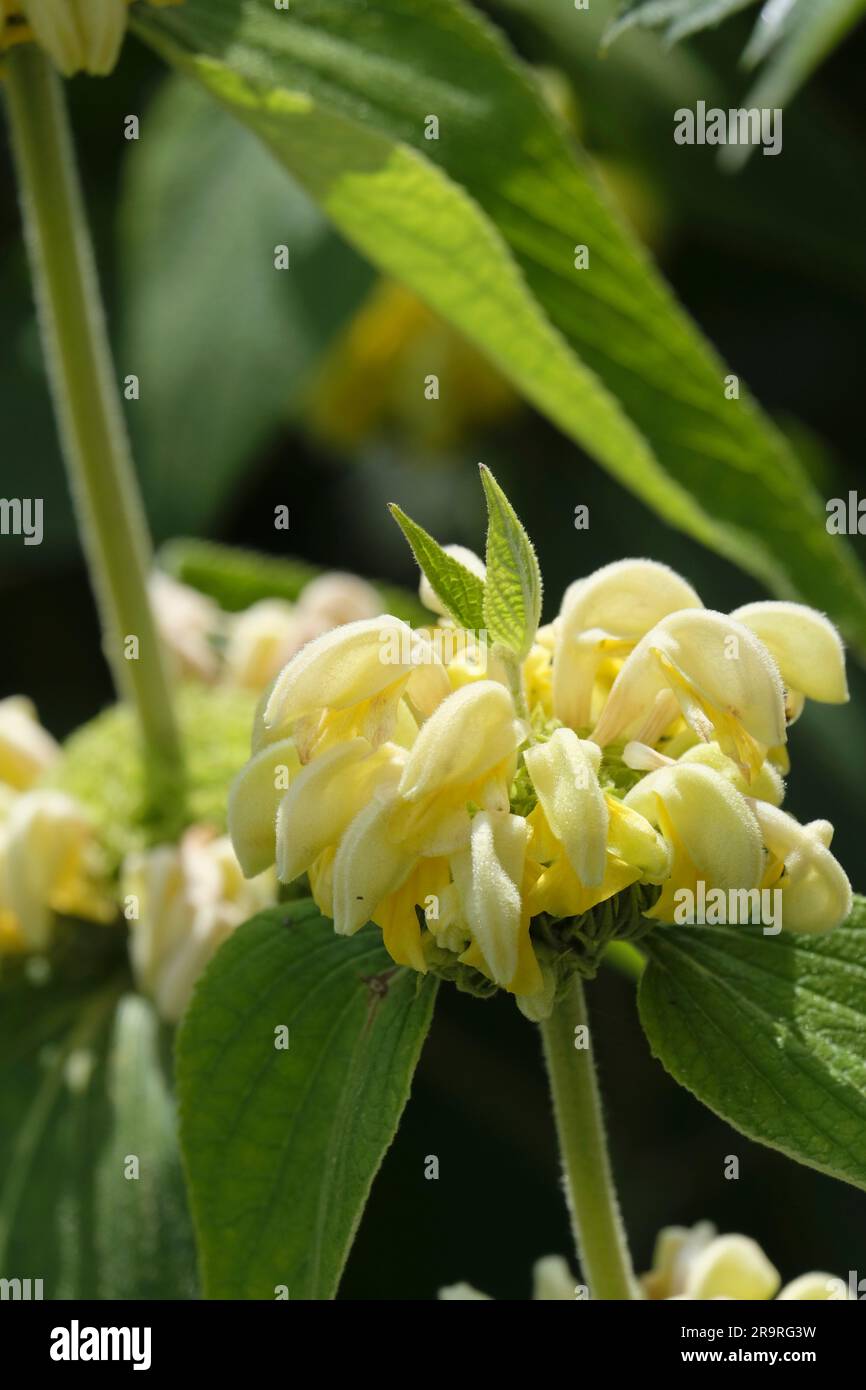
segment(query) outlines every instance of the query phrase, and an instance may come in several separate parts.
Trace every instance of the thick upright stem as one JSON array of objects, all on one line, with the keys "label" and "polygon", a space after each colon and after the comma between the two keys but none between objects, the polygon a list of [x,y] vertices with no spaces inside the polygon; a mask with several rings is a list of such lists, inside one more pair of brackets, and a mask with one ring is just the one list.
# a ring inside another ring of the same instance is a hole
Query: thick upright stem
[{"label": "thick upright stem", "polygon": [[544,1053],[549,1075],[569,1209],[581,1267],[594,1298],[608,1300],[636,1299],[640,1296],[631,1263],[615,1191],[604,1126],[583,985],[576,977],[566,998],[558,1004],[550,1018],[542,1026]]},{"label": "thick upright stem", "polygon": [[169,681],[147,593],[147,579],[151,558],[147,526],[136,482],[102,308],[94,259],[83,204],[61,82],[41,49],[28,45],[9,53],[5,63],[5,87],[14,154],[43,343],[61,441],[86,556],[102,622],[104,649],[119,693],[133,704],[138,716],[150,772],[162,780],[176,776],[180,765],[180,744],[174,718]]}]

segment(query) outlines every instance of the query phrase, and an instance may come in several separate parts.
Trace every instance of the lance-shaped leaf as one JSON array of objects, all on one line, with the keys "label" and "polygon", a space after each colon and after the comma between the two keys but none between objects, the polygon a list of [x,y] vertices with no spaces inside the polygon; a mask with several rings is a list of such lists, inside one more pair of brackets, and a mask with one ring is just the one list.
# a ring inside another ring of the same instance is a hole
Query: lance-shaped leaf
[{"label": "lance-shaped leaf", "polygon": [[866,900],[859,898],[847,923],[824,935],[764,935],[760,928],[744,926],[720,928],[658,928],[642,941],[650,960],[640,982],[639,1009],[653,1051],[673,1077],[740,1132],[805,1164],[864,1188],[866,1181]]},{"label": "lance-shaped leaf", "polygon": [[488,509],[488,527],[486,549],[486,580],[484,588],[484,616],[487,629],[493,641],[501,644],[521,658],[526,656],[532,644],[540,621],[542,584],[538,562],[532,543],[507,498],[490,471],[482,465],[481,473]]},{"label": "lance-shaped leaf", "polygon": [[477,632],[484,628],[484,582],[434,540],[425,530],[412,520],[395,504],[390,504],[390,511],[406,537],[418,563],[434,591],[451,616],[464,628]]},{"label": "lance-shaped leaf", "polygon": [[369,926],[350,939],[338,937],[309,900],[265,911],[238,929],[221,949],[198,986],[178,1039],[178,1069],[182,1139],[206,1295],[213,1298],[328,1299],[333,1297],[375,1175],[398,1124],[432,1014],[435,983],[395,967],[381,944],[381,932]]}]

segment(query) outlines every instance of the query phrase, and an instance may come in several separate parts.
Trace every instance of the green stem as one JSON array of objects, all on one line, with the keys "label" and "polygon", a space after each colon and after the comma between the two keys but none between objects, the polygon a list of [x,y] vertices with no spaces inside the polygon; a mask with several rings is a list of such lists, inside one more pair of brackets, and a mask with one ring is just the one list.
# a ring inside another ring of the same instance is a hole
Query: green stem
[{"label": "green stem", "polygon": [[529,716],[521,661],[515,654],[503,646],[495,645],[493,651],[494,656],[500,661],[505,673],[517,716],[528,722]]},{"label": "green stem", "polygon": [[567,994],[541,1028],[563,1166],[566,1193],[579,1260],[593,1298],[606,1300],[640,1298],[631,1263],[616,1196],[607,1145],[582,981],[576,976]]},{"label": "green stem", "polygon": [[180,752],[169,681],[146,589],[151,557],[148,532],[133,467],[106,329],[61,81],[39,47],[27,45],[10,52],[5,61],[5,82],[10,127],[42,337],[61,442],[80,529],[102,623],[104,649],[119,693],[136,707],[150,771],[178,776]]},{"label": "green stem", "polygon": [[646,960],[640,950],[629,942],[622,940],[614,940],[609,943],[604,953],[603,960],[606,965],[612,966],[634,982],[639,982],[646,965]]}]

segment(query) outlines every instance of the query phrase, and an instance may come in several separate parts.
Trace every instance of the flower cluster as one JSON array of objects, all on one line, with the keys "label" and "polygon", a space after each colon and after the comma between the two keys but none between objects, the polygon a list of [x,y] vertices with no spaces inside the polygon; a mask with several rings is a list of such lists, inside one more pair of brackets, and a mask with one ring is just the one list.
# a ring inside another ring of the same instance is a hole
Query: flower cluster
[{"label": "flower cluster", "polygon": [[[856,1296],[842,1279],[816,1270],[798,1277],[782,1287],[782,1278],[755,1240],[740,1234],[718,1235],[711,1222],[700,1222],[692,1228],[670,1227],[661,1230],[655,1245],[652,1269],[640,1279],[643,1296],[652,1300],[707,1300],[726,1299],[753,1301],[849,1301]],[[533,1300],[572,1301],[588,1293],[576,1280],[563,1257],[547,1256],[537,1261],[533,1269]],[[480,1301],[491,1297],[463,1281],[439,1290],[440,1301]]]},{"label": "flower cluster", "polygon": [[[45,50],[61,73],[67,78],[81,71],[94,75],[107,75],[116,65],[127,26],[127,8],[134,0],[0,0],[0,52],[22,42],[34,41]],[[150,5],[161,6],[180,4],[183,0],[146,0]]]},{"label": "flower cluster", "polygon": [[[137,987],[153,998],[161,1015],[172,1023],[182,1015],[197,977],[233,928],[276,900],[274,872],[245,881],[230,841],[209,816],[198,815],[178,838],[151,845],[149,836],[118,851],[90,803],[106,794],[103,785],[81,798],[65,789],[70,756],[39,723],[33,705],[23,696],[0,701],[0,956],[42,955],[54,947],[59,916],[107,926],[128,921],[130,962]],[[160,633],[173,661],[176,675],[194,685],[220,686],[220,697],[239,701],[244,711],[298,648],[341,623],[375,616],[383,606],[375,589],[351,574],[327,573],[309,581],[295,604],[267,598],[236,614],[226,613],[206,595],[159,572],[152,575],[150,593]],[[199,692],[220,729],[218,691]],[[201,771],[195,764],[189,770],[194,780]],[[199,754],[186,747],[196,765]]]},{"label": "flower cluster", "polygon": [[[556,621],[531,635],[520,660],[446,616],[415,633],[393,616],[357,621],[310,642],[288,663],[262,702],[254,733],[252,758],[232,786],[229,829],[244,872],[257,875],[273,862],[283,883],[307,873],[315,902],[345,936],[373,920],[395,962],[445,976],[478,993],[503,986],[531,1019],[546,1017],[570,969],[593,970],[585,949],[599,920],[609,922],[607,936],[674,920],[678,892],[779,890],[785,928],[822,933],[842,921],[851,908],[851,885],[829,849],[832,827],[824,820],[802,826],[782,809],[787,729],[809,698],[833,703],[848,699],[842,646],[833,625],[809,607],[779,601],[750,604],[729,615],[707,610],[689,584],[664,565],[638,558],[609,565],[567,589]],[[463,579],[483,582],[485,564],[465,551],[453,557]],[[442,614],[435,587],[423,582],[421,593]]]}]

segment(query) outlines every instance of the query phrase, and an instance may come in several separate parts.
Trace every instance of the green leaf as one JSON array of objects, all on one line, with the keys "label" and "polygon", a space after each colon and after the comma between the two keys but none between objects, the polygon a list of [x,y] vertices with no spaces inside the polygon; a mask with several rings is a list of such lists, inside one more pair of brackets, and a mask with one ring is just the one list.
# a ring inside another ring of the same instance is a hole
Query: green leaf
[{"label": "green leaf", "polygon": [[[164,1071],[167,1050],[158,1019],[150,1002],[136,995],[128,995],[118,1004],[108,1058],[106,1083],[110,1112],[109,1130],[95,1170],[94,1224],[97,1262],[103,1297],[180,1299],[195,1297],[195,1256],[193,1234],[185,1197],[174,1102]],[[137,1170],[129,1161],[137,1159]]]},{"label": "green leaf", "polygon": [[425,530],[412,520],[395,504],[390,504],[390,510],[407,539],[417,562],[444,606],[457,623],[466,629],[477,632],[484,628],[484,582],[457,559],[441,547]]},{"label": "green leaf", "polygon": [[[126,406],[151,521],[161,535],[204,528],[224,506],[251,456],[266,444],[299,400],[338,329],[361,301],[371,282],[370,271],[336,234],[306,194],[288,180],[260,142],[191,83],[173,77],[163,87],[147,113],[145,137],[130,146],[121,211],[124,329],[120,361],[140,378],[140,399]],[[291,241],[291,270],[282,274],[274,269],[274,247]]]},{"label": "green leaf", "polygon": [[486,552],[486,580],[484,588],[484,619],[490,637],[522,658],[528,654],[540,622],[542,585],[538,562],[531,541],[504,493],[489,470],[482,464],[481,473],[488,509],[488,526]]},{"label": "green leaf", "polygon": [[[185,1200],[172,1101],[158,1023],[148,1002],[132,995],[118,1002],[120,986],[77,978],[75,962],[69,960],[56,981],[32,985],[23,969],[4,974],[0,990],[0,1270],[5,1278],[42,1278],[45,1299],[190,1298],[196,1294],[194,1242]],[[139,1179],[124,1177],[126,1157],[134,1154],[140,1161]]]},{"label": "green leaf", "polygon": [[653,1052],[676,1080],[747,1137],[777,1149],[796,1160],[864,1188],[866,1182],[866,900],[858,898],[849,921],[828,934],[814,937],[784,933],[772,938],[753,928],[657,928],[641,942],[651,960],[640,981],[638,1009]]},{"label": "green leaf", "polygon": [[[133,11],[131,26],[172,63],[201,82],[261,138],[367,258],[408,285],[483,350],[526,397],[663,517],[750,571],[785,597],[802,597],[827,612],[866,651],[866,582],[845,540],[827,534],[825,509],[788,447],[741,387],[738,400],[725,399],[725,368],[665,286],[497,31],[457,0],[380,0],[374,10],[353,0],[296,0],[289,13],[233,0],[188,0],[178,8]],[[590,248],[590,269],[575,270],[575,245]],[[439,119],[439,139],[424,138],[431,112]]]},{"label": "green leaf", "polygon": [[[436,985],[392,964],[377,929],[369,926],[350,939],[339,938],[309,900],[262,913],[233,933],[202,978],[180,1032],[177,1063],[181,1104],[181,1132],[206,1293],[211,1298],[275,1298],[278,1287],[286,1285],[290,1299],[332,1299],[375,1175],[398,1124],[432,1014]],[[288,1028],[288,1049],[278,1049],[275,1029]]]}]

